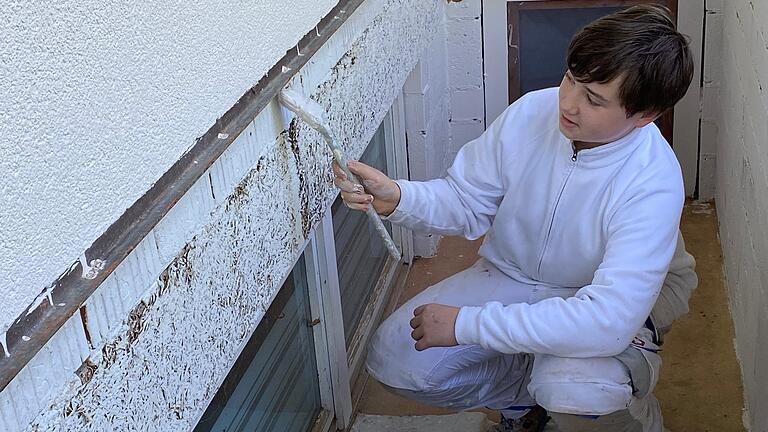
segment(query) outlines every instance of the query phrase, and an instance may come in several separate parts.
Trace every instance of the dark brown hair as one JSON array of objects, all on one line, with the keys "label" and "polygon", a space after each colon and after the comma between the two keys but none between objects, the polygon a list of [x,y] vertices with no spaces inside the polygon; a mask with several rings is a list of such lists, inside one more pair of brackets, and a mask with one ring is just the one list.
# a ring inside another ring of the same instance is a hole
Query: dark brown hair
[{"label": "dark brown hair", "polygon": [[694,69],[692,55],[689,49],[689,39],[677,31],[668,9],[655,5],[639,5],[601,18],[588,25],[573,37],[568,50],[567,61],[568,68],[577,81],[605,83],[619,77],[623,79],[620,86],[619,96],[628,118],[637,113],[660,114],[677,103],[685,94],[692,80]]}]

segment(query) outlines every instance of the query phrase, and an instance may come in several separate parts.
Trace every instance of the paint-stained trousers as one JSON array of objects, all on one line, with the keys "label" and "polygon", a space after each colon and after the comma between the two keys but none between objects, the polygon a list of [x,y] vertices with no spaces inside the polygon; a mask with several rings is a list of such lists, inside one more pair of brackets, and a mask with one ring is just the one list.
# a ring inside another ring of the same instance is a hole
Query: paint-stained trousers
[{"label": "paint-stained trousers", "polygon": [[[642,328],[631,347],[619,356],[603,358],[566,358],[543,354],[505,354],[472,345],[428,349],[420,352],[415,350],[409,323],[415,308],[422,304],[437,303],[455,306],[479,306],[493,300],[506,304],[526,302],[533,303],[554,296],[568,297],[575,293],[575,289],[555,289],[521,283],[511,279],[482,257],[470,268],[454,275],[428,288],[400,307],[382,323],[373,337],[365,364],[369,373],[391,391],[422,403],[461,410],[483,407],[500,410],[508,417],[518,417],[537,403],[547,409],[561,431],[659,432],[663,430],[660,408],[651,392],[656,382],[661,362],[651,330]],[[688,271],[671,288],[665,285],[666,294],[661,296],[653,313],[663,317],[665,327],[670,326],[672,318],[687,312],[687,300],[696,283],[692,257],[686,254],[680,238],[681,252],[675,255],[686,259]]]}]

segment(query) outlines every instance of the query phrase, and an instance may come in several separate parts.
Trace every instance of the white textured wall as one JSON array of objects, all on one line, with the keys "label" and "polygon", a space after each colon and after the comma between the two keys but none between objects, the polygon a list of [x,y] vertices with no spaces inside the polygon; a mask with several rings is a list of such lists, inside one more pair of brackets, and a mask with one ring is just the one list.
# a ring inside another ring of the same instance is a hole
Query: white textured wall
[{"label": "white textured wall", "polygon": [[201,135],[251,87],[335,5],[338,0],[172,1],[111,2],[68,0],[52,3],[11,0],[0,3],[0,171],[4,179],[0,183],[0,292],[4,298],[0,310],[0,332],[49,284],[55,280],[94,240],[154,183]]},{"label": "white textured wall", "polygon": [[[751,431],[768,431],[768,366],[768,276],[768,2],[740,0],[707,0],[708,18],[707,32],[713,32],[711,44],[708,40],[704,79],[711,85],[705,91],[705,110],[702,146],[705,134],[717,132],[717,187],[716,200],[726,272],[736,332],[736,346],[742,369],[746,400],[749,410]],[[722,39],[718,40],[718,31],[722,31]]]}]

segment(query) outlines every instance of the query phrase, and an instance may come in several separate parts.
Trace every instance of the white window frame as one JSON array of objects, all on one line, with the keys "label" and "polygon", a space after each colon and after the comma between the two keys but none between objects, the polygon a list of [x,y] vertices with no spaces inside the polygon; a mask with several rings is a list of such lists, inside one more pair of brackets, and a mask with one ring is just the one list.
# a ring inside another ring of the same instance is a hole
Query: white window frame
[{"label": "white window frame", "polygon": [[[327,432],[335,425],[336,429],[348,428],[353,417],[352,386],[353,380],[361,369],[366,347],[383,312],[385,306],[389,301],[395,281],[404,263],[410,264],[413,259],[413,244],[411,230],[396,226],[392,226],[392,237],[404,255],[399,261],[388,257],[352,341],[347,350],[342,313],[332,216],[330,207],[317,228],[311,235],[305,254],[314,338],[320,386],[322,411],[312,432]],[[393,178],[409,178],[408,170],[403,97],[400,93],[384,121],[385,143],[387,158],[387,169]]]},{"label": "white window frame", "polygon": [[323,410],[314,431],[327,432],[335,419],[338,430],[348,427],[352,416],[352,405],[350,387],[350,374],[346,359],[346,352],[338,274],[335,266],[336,258],[330,207],[326,212],[319,226],[313,233],[305,252],[309,289],[311,317],[313,317],[315,345],[317,364],[320,386],[321,403]]}]

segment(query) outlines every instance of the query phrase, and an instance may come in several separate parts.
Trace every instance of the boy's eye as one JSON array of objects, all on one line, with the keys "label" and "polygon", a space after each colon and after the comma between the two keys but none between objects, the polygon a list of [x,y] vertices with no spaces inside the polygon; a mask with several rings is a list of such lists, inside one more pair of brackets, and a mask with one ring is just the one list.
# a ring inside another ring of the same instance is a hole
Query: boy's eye
[{"label": "boy's eye", "polygon": [[588,94],[587,97],[589,104],[595,106],[600,106],[600,104],[591,97],[592,96]]}]

